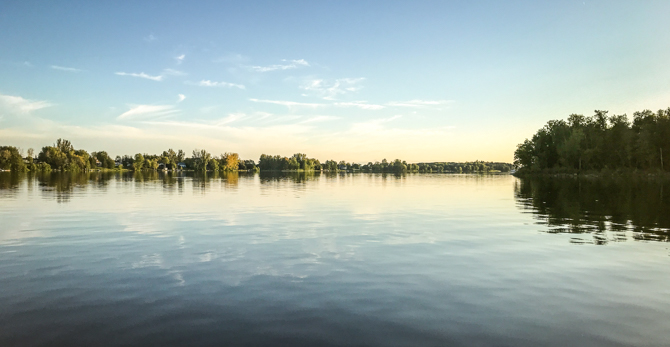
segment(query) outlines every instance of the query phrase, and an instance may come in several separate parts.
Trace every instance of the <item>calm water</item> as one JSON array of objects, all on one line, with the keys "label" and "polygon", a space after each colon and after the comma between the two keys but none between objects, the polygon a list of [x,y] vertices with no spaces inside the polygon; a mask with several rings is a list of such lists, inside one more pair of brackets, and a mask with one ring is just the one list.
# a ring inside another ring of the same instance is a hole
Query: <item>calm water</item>
[{"label": "calm water", "polygon": [[519,180],[511,176],[338,174],[334,175],[236,175],[202,177],[161,175],[54,175],[35,177],[0,173],[0,346],[53,345],[133,345],[440,346],[670,346],[670,245],[667,232],[670,228],[670,185],[665,182],[610,180]]}]

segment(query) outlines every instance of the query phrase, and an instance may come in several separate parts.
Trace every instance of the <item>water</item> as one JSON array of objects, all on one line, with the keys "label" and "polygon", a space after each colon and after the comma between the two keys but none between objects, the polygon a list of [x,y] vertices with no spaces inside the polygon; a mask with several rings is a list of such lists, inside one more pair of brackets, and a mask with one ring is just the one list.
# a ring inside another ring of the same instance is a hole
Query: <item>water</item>
[{"label": "water", "polygon": [[663,191],[664,181],[520,180],[508,175],[474,175],[414,174],[402,176],[374,174],[212,175],[203,178],[191,175],[115,174],[25,176],[0,173],[0,346],[78,345],[393,346],[670,346],[670,253],[668,239],[670,203]]}]

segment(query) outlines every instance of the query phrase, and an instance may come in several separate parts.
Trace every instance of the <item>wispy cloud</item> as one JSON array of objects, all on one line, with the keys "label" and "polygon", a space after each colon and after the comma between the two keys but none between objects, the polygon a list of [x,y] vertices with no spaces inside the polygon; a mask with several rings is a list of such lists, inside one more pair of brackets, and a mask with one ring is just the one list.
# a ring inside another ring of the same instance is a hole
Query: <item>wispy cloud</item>
[{"label": "wispy cloud", "polygon": [[157,39],[153,34],[151,34],[145,37],[144,38],[145,41],[149,42],[153,41]]},{"label": "wispy cloud", "polygon": [[178,94],[178,102],[181,102],[185,100],[186,98],[187,97],[183,94]]},{"label": "wispy cloud", "polygon": [[385,106],[376,104],[369,104],[365,101],[357,101],[355,102],[340,102],[334,103],[335,106],[342,107],[356,107],[367,110],[380,110],[385,108]]},{"label": "wispy cloud", "polygon": [[116,72],[115,74],[117,75],[124,76],[128,76],[142,78],[157,81],[162,81],[163,77],[163,75],[153,76],[147,74],[143,72],[139,73]]},{"label": "wispy cloud", "polygon": [[7,111],[23,113],[27,113],[44,108],[49,107],[54,105],[46,101],[31,100],[18,96],[6,95],[0,94],[0,113],[3,109]]},{"label": "wispy cloud", "polygon": [[222,82],[206,80],[201,80],[200,82],[196,83],[188,83],[190,84],[194,84],[199,86],[208,87],[221,87],[232,88],[245,89],[244,85],[220,81]]},{"label": "wispy cloud", "polygon": [[213,123],[213,125],[217,126],[221,126],[238,121],[242,119],[247,118],[247,115],[243,113],[232,113],[234,114],[229,114],[228,116],[218,120]]},{"label": "wispy cloud", "polygon": [[317,116],[309,118],[298,123],[302,124],[315,123],[331,121],[341,119],[341,117],[334,116],[320,115],[321,116]]},{"label": "wispy cloud", "polygon": [[247,66],[250,70],[258,72],[267,72],[271,71],[284,70],[295,69],[302,66],[309,67],[310,65],[306,60],[302,59],[296,60],[282,60],[286,64],[277,64],[266,66]]},{"label": "wispy cloud", "polygon": [[259,120],[263,120],[273,116],[273,114],[272,113],[264,112],[256,112],[257,115]]},{"label": "wispy cloud", "polygon": [[384,124],[393,121],[402,117],[401,115],[395,115],[395,116],[370,120],[363,122],[354,123],[349,131],[353,133],[360,134],[373,133],[384,129],[385,128]]},{"label": "wispy cloud", "polygon": [[264,103],[275,104],[285,106],[289,108],[298,107],[302,107],[315,108],[320,107],[327,106],[326,104],[310,103],[303,103],[290,101],[268,100],[257,99],[251,98],[250,101],[258,103]]},{"label": "wispy cloud", "polygon": [[161,72],[161,76],[169,76],[167,75],[176,76],[186,76],[187,74],[185,72],[173,69],[167,68]]},{"label": "wispy cloud", "polygon": [[388,106],[401,107],[409,107],[418,108],[434,106],[439,106],[448,104],[454,102],[451,100],[418,100],[413,100],[401,102],[391,102],[387,103]]},{"label": "wispy cloud", "polygon": [[53,69],[62,71],[73,72],[80,72],[84,70],[70,67],[66,67],[55,65],[51,65],[50,68]]},{"label": "wispy cloud", "polygon": [[177,65],[181,64],[184,60],[185,58],[185,54],[182,54],[176,57],[175,58],[175,59],[177,63]]},{"label": "wispy cloud", "polygon": [[28,61],[24,61],[23,64],[24,66],[29,67],[33,67],[33,64]]},{"label": "wispy cloud", "polygon": [[131,119],[142,118],[142,119],[160,117],[170,115],[179,112],[173,105],[131,105],[129,110],[118,116],[117,120]]},{"label": "wispy cloud", "polygon": [[139,73],[115,72],[116,75],[124,76],[128,76],[142,78],[151,80],[156,81],[163,81],[165,77],[170,76],[184,76],[189,75],[182,71],[177,70],[168,68],[162,70],[161,74],[156,76],[147,74],[143,72]]},{"label": "wispy cloud", "polygon": [[336,79],[333,83],[322,79],[314,79],[306,81],[300,86],[300,88],[326,100],[335,100],[338,96],[357,91],[361,89],[360,83],[366,79],[364,78],[342,78],[340,79]]}]

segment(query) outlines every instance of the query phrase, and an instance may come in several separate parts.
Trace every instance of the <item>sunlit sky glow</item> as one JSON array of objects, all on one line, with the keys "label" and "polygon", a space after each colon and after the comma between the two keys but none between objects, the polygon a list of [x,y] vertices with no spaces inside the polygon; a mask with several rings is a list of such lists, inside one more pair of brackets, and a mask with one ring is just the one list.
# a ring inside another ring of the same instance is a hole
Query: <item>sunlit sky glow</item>
[{"label": "sunlit sky glow", "polygon": [[202,147],[213,153],[238,152],[244,158],[257,159],[261,153],[288,155],[299,152],[318,158],[360,162],[400,158],[410,162],[483,160],[512,162],[514,147],[551,119],[565,118],[572,113],[591,115],[596,108],[618,114],[670,107],[670,27],[667,19],[670,1],[445,2],[340,1],[172,2],[38,2],[2,2],[0,6],[0,144],[39,149],[61,137],[88,151],[106,150],[111,154],[158,153],[168,148],[190,150]]}]

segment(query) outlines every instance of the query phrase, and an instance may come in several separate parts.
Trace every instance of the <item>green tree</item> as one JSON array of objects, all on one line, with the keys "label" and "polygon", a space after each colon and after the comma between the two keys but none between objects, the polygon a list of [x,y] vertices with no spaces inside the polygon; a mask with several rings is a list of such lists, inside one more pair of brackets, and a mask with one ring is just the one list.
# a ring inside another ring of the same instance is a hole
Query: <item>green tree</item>
[{"label": "green tree", "polygon": [[26,167],[24,163],[23,158],[20,152],[16,147],[8,146],[0,146],[0,169],[4,170],[8,170],[21,172],[26,170]]},{"label": "green tree", "polygon": [[137,153],[134,158],[133,167],[135,171],[138,171],[142,169],[144,165],[144,162],[145,160],[143,155],[139,153]]},{"label": "green tree", "polygon": [[210,160],[211,160],[211,154],[209,153],[205,150],[201,150],[195,149],[192,153],[192,157],[194,161],[195,170],[200,171],[206,171]]}]

